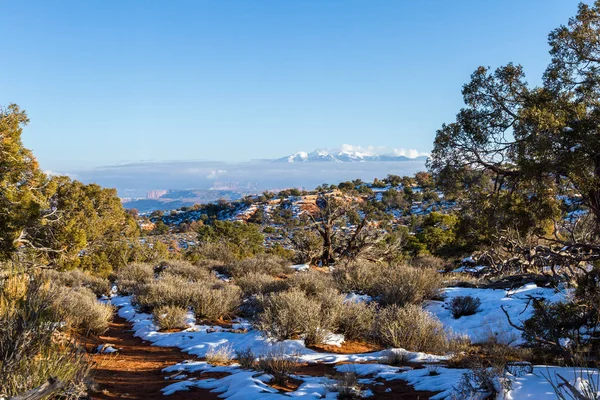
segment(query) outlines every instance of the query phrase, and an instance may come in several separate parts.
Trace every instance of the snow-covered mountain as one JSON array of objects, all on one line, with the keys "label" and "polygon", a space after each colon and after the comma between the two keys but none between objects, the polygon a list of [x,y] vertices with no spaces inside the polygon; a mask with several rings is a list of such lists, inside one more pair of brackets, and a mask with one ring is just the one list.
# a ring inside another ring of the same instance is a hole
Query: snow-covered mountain
[{"label": "snow-covered mountain", "polygon": [[426,160],[428,156],[421,156],[414,158],[410,158],[405,156],[392,154],[382,155],[358,151],[336,150],[331,151],[323,150],[317,150],[310,153],[304,152],[300,152],[281,158],[275,160],[275,162],[282,163],[324,162],[334,162],[338,163],[355,162],[386,161],[396,162],[399,161]]}]

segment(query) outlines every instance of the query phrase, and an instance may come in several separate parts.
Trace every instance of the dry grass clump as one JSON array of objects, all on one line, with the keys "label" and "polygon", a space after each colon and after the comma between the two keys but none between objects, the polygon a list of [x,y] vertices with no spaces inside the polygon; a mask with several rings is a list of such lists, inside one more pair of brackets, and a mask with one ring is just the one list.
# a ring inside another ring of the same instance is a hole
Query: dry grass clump
[{"label": "dry grass clump", "polygon": [[286,385],[290,376],[296,372],[298,367],[298,363],[297,356],[293,354],[286,354],[284,347],[277,346],[266,354],[258,359],[256,365],[257,369],[273,376],[273,382],[282,385]]},{"label": "dry grass clump", "polygon": [[338,332],[344,334],[345,339],[356,340],[369,340],[372,338],[373,330],[373,326],[377,312],[375,304],[367,304],[363,302],[345,302],[341,307],[341,313],[338,324]]},{"label": "dry grass clump", "polygon": [[83,382],[90,369],[90,363],[84,352],[78,351],[71,342],[59,345],[53,342],[53,336],[61,324],[60,317],[53,306],[53,301],[57,294],[57,289],[39,276],[10,272],[6,280],[0,280],[0,377],[0,396],[14,396],[41,385],[52,375],[66,384],[55,396],[76,398],[84,394],[85,388]]},{"label": "dry grass clump", "polygon": [[290,287],[299,289],[306,293],[309,296],[316,296],[329,290],[335,287],[335,283],[330,274],[314,270],[308,270],[310,271],[300,272],[296,274],[288,280]]},{"label": "dry grass clump", "polygon": [[194,291],[191,303],[197,318],[213,320],[224,319],[228,319],[233,317],[242,303],[242,294],[240,288],[231,284],[216,286],[209,288],[204,288]]},{"label": "dry grass clump", "polygon": [[187,328],[186,317],[187,319],[187,309],[183,307],[177,306],[169,306],[162,306],[158,307],[153,310],[153,317],[156,324],[160,330],[185,329]]},{"label": "dry grass clump", "polygon": [[379,342],[385,345],[402,348],[412,351],[419,351],[440,354],[446,352],[449,348],[449,340],[441,322],[418,306],[414,305],[408,305],[404,307],[400,307],[396,305],[391,305],[380,310],[375,321],[375,334]]},{"label": "dry grass clump", "polygon": [[195,293],[202,290],[205,286],[202,284],[196,284],[184,278],[174,275],[165,274],[158,279],[137,286],[134,293],[134,303],[139,307],[142,312],[152,312],[155,308],[163,306],[177,306],[185,308],[189,306]]},{"label": "dry grass clump", "polygon": [[377,280],[382,273],[385,266],[380,264],[363,261],[358,261],[349,264],[336,267],[332,273],[332,276],[336,284],[340,291],[346,293],[353,292],[365,294],[373,292]]},{"label": "dry grass clump", "polygon": [[441,270],[444,269],[445,263],[441,258],[430,255],[420,255],[413,258],[409,261],[410,266],[420,269],[421,268],[429,268],[437,270]]},{"label": "dry grass clump", "polygon": [[400,265],[387,268],[378,278],[370,295],[376,296],[380,304],[385,305],[395,304],[401,306],[412,304],[421,304],[424,300],[439,297],[443,284],[440,274],[434,269],[428,269],[424,268],[420,269]]},{"label": "dry grass clump", "polygon": [[84,287],[72,288],[68,288],[62,287],[57,290],[57,294],[53,301],[53,305],[56,310],[56,313],[61,315],[69,328],[74,330],[81,334],[86,335],[92,334],[97,335],[106,332],[113,317],[114,311],[113,306],[98,301],[95,294],[89,289]]},{"label": "dry grass clump", "polygon": [[396,304],[402,306],[406,304],[420,304],[423,300],[438,297],[443,286],[442,278],[435,268],[416,268],[402,264],[388,265],[364,262],[356,262],[345,266],[339,267],[334,270],[332,275],[340,291],[367,294],[377,299],[379,303],[383,305]]},{"label": "dry grass clump", "polygon": [[256,357],[250,347],[249,347],[244,350],[238,351],[235,352],[235,357],[240,365],[244,369],[253,369],[256,359]]},{"label": "dry grass clump", "polygon": [[336,291],[331,289],[317,296],[309,296],[301,290],[295,288],[288,291],[270,294],[261,299],[262,311],[258,316],[256,324],[258,328],[263,330],[270,336],[278,340],[292,339],[303,336],[307,345],[321,343],[328,333],[335,330],[340,317],[343,298]]},{"label": "dry grass clump", "polygon": [[199,282],[209,282],[215,280],[214,274],[207,268],[189,263],[191,262],[176,260],[173,260],[162,263],[161,271],[161,275],[172,275],[180,277],[190,281]]},{"label": "dry grass clump", "polygon": [[363,398],[363,393],[362,388],[358,381],[358,376],[355,371],[350,371],[344,373],[336,379],[335,383],[326,387],[331,392],[337,393],[337,399],[341,399],[350,400]]},{"label": "dry grass clump", "polygon": [[119,269],[116,274],[117,287],[121,294],[130,295],[136,293],[141,285],[143,285],[152,281],[154,277],[154,269],[152,265],[145,263],[132,263]]},{"label": "dry grass clump", "polygon": [[73,288],[80,287],[85,287],[90,289],[98,296],[106,295],[110,294],[111,286],[109,280],[107,279],[95,276],[80,270],[74,270],[62,272],[54,270],[45,270],[42,274],[42,278],[52,282],[60,286],[64,286]]},{"label": "dry grass clump", "polygon": [[454,318],[457,319],[464,316],[474,315],[478,310],[481,304],[481,300],[479,298],[470,296],[458,296],[454,297],[450,303],[450,310]]},{"label": "dry grass clump", "polygon": [[235,263],[238,258],[227,244],[218,242],[216,243],[203,243],[201,246],[194,248],[192,253],[187,256],[195,261],[208,260],[215,261],[221,264],[230,264]]},{"label": "dry grass clump", "polygon": [[222,272],[230,276],[239,277],[252,273],[259,273],[272,276],[276,276],[290,271],[286,267],[290,263],[281,257],[265,254],[254,257],[231,263],[223,267],[223,271]]},{"label": "dry grass clump", "polygon": [[205,358],[208,363],[215,365],[230,365],[233,361],[233,355],[234,353],[231,345],[223,345],[221,346],[211,347],[206,354]]},{"label": "dry grass clump", "polygon": [[251,272],[236,279],[235,281],[240,288],[245,296],[249,296],[261,294],[265,295],[270,293],[279,292],[287,289],[290,286],[286,280],[277,280],[270,275],[258,272]]}]

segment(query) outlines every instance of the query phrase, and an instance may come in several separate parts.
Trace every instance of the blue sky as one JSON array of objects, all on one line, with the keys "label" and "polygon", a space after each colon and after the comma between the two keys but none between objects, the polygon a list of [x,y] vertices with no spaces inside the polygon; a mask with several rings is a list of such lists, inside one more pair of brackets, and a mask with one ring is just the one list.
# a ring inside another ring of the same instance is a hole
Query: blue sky
[{"label": "blue sky", "polygon": [[0,104],[16,103],[27,110],[31,119],[22,139],[34,152],[43,168],[58,171],[145,160],[214,160],[234,162],[260,158],[276,158],[299,151],[338,147],[345,144],[430,151],[437,127],[451,121],[462,104],[460,89],[478,65],[497,67],[510,61],[524,65],[530,83],[536,83],[548,62],[547,34],[576,13],[577,1],[566,0],[440,1],[341,1],[317,0],[295,1],[41,1],[3,2],[0,18],[0,35],[3,39],[0,64]]}]

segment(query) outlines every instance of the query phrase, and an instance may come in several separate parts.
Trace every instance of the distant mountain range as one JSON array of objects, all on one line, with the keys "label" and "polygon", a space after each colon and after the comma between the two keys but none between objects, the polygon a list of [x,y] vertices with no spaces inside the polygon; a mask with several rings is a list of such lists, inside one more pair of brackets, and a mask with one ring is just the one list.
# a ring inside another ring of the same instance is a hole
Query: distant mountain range
[{"label": "distant mountain range", "polygon": [[405,156],[401,156],[391,154],[383,155],[354,151],[335,151],[317,150],[310,153],[304,152],[300,152],[281,158],[274,160],[274,162],[281,163],[301,163],[324,162],[346,163],[365,162],[371,162],[375,161],[384,162],[393,162],[406,161],[425,160],[429,157],[425,156],[421,156],[414,158],[410,158]]}]

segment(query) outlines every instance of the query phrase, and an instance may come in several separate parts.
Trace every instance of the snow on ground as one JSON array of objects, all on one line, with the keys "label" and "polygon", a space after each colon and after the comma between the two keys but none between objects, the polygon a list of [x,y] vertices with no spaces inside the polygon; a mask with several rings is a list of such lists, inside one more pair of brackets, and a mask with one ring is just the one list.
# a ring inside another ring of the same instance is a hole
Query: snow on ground
[{"label": "snow on ground", "polygon": [[[594,396],[585,396],[585,398],[598,398],[600,395],[600,375],[598,369],[578,369],[567,367],[556,367],[550,366],[536,365],[532,374],[528,374],[521,377],[513,377],[512,389],[503,397],[507,400],[534,399],[538,400],[551,400],[558,399],[550,382],[551,381],[557,388],[562,381],[558,378],[558,374],[566,379],[582,393],[595,394]],[[575,398],[567,395],[566,398]]]},{"label": "snow on ground", "polygon": [[325,377],[315,377],[300,375],[291,375],[303,381],[296,391],[286,394],[281,394],[267,384],[273,378],[269,375],[242,369],[238,366],[214,367],[202,362],[185,365],[179,364],[165,369],[166,372],[187,370],[191,365],[195,371],[226,372],[232,374],[219,379],[212,378],[201,380],[193,380],[181,381],[170,385],[162,390],[166,396],[182,390],[189,390],[194,387],[209,389],[213,392],[219,393],[221,397],[233,400],[288,399],[292,397],[300,397],[308,399],[336,399],[338,395],[327,390],[335,381]]},{"label": "snow on ground", "polygon": [[299,264],[297,265],[293,265],[288,268],[290,268],[295,270],[298,272],[304,271],[308,271],[310,268],[311,267],[307,264]]},{"label": "snow on ground", "polygon": [[347,294],[344,300],[345,303],[356,303],[363,302],[368,303],[372,301],[372,297],[368,295],[364,294],[357,294],[352,292],[352,293]]},{"label": "snow on ground", "polygon": [[[532,316],[533,309],[528,304],[528,296],[545,298],[553,302],[561,301],[566,299],[566,294],[549,288],[541,288],[533,284],[528,284],[520,288],[513,290],[464,288],[453,287],[445,289],[445,301],[431,301],[426,305],[426,309],[438,317],[446,327],[459,334],[468,335],[473,343],[485,342],[491,335],[495,336],[500,342],[513,345],[522,344],[521,332],[510,326],[506,317],[500,307],[504,306],[513,322],[519,324]],[[470,296],[479,298],[481,302],[478,312],[470,316],[463,316],[455,320],[447,305],[457,296]]]}]

